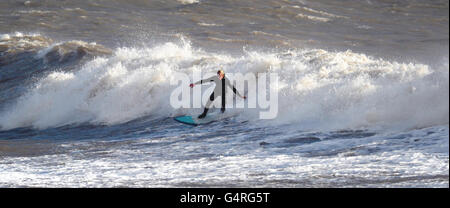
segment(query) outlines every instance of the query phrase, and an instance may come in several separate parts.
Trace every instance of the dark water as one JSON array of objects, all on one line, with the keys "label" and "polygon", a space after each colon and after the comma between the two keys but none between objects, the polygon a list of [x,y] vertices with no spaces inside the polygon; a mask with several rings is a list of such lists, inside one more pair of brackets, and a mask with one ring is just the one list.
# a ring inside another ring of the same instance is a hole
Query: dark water
[{"label": "dark water", "polygon": [[[449,12],[448,1],[238,1],[176,0],[166,1],[121,1],[117,0],[61,1],[52,0],[32,1],[0,1],[0,187],[123,187],[331,187],[448,187],[448,109],[449,91],[448,84]],[[201,109],[175,109],[169,105],[169,96],[175,87],[169,83],[176,73],[211,72],[219,67],[228,72],[252,73],[275,72],[279,77],[278,117],[271,120],[259,120],[255,109],[228,109],[227,113],[237,115],[206,125],[193,127],[174,122],[172,116],[200,113]]]},{"label": "dark water", "polygon": [[73,39],[100,43],[110,47],[139,45],[156,42],[182,34],[202,48],[211,47],[215,50],[232,48],[239,51],[244,46],[258,48],[265,47],[319,47],[329,49],[350,50],[383,56],[387,58],[417,60],[429,63],[439,60],[442,53],[448,52],[448,1],[427,1],[419,0],[397,1],[340,1],[336,2],[322,1],[259,1],[255,0],[237,1],[192,1],[198,3],[188,3],[191,1],[123,1],[119,0],[109,1],[90,0],[86,1],[24,1],[7,0],[0,2],[0,23],[7,26],[0,29],[1,33],[27,32],[44,34],[56,39],[65,41]]}]

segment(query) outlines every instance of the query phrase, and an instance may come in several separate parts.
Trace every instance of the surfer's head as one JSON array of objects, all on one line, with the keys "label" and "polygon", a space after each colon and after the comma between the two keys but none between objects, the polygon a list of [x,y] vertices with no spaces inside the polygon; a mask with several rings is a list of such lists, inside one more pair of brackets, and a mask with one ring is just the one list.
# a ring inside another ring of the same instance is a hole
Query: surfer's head
[{"label": "surfer's head", "polygon": [[223,70],[219,70],[218,69],[217,74],[219,78],[219,79],[223,79],[225,75],[225,74]]}]

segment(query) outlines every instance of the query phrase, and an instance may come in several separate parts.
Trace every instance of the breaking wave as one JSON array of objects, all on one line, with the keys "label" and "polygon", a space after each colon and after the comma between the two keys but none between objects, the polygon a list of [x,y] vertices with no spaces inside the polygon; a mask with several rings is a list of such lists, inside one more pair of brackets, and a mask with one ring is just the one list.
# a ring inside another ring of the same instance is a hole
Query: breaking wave
[{"label": "breaking wave", "polygon": [[[278,117],[272,120],[258,120],[255,110],[242,111],[239,117],[256,123],[299,124],[300,128],[309,128],[318,129],[390,127],[416,128],[449,123],[449,89],[448,60],[443,62],[441,67],[432,67],[418,63],[401,63],[376,58],[350,51],[336,52],[317,49],[301,49],[273,52],[247,51],[241,56],[224,53],[213,53],[192,47],[189,41],[169,42],[146,48],[123,47],[112,50],[93,44],[74,41],[59,43],[53,43],[42,36],[26,37],[39,46],[28,46],[36,49],[32,55],[33,60],[39,60],[48,65],[50,61],[60,63],[76,54],[92,54],[91,58],[74,70],[63,70],[64,67],[52,69],[31,84],[0,113],[0,125],[3,130],[22,127],[46,128],[87,122],[95,124],[114,124],[126,122],[143,116],[164,117],[180,113],[179,109],[173,109],[169,103],[170,92],[177,86],[169,85],[178,72],[190,75],[195,71],[212,72],[221,67],[227,72],[254,73],[269,72],[278,74]],[[5,63],[6,57],[14,53],[3,50],[0,59]],[[2,42],[12,41],[12,37],[3,35]],[[16,36],[15,46],[24,39]],[[21,48],[14,48],[15,51],[27,49],[23,43]]]}]

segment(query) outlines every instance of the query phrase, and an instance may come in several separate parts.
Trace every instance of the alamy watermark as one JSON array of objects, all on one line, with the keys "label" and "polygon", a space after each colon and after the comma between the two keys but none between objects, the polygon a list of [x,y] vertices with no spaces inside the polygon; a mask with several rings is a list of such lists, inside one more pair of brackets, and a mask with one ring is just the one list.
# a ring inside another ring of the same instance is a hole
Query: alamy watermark
[{"label": "alamy watermark", "polygon": [[[235,102],[227,100],[226,103],[226,108],[245,108],[245,104],[247,104],[247,108],[259,109],[259,119],[272,119],[276,117],[278,113],[278,73],[248,73],[244,74],[240,73],[226,73],[226,77],[239,93],[243,95],[246,94],[244,102]],[[193,72],[192,77],[184,73],[177,73],[174,79],[171,80],[171,85],[177,85],[170,95],[170,105],[174,108],[200,108],[204,107],[210,97],[210,93],[214,91],[215,85],[211,83],[206,90],[202,90],[202,87],[196,87],[190,88],[190,84],[203,79],[216,76],[216,73],[206,73],[202,75],[201,71]],[[215,100],[213,104],[215,108],[220,108],[221,104],[221,98]],[[226,87],[226,94],[233,93],[232,89]]]}]

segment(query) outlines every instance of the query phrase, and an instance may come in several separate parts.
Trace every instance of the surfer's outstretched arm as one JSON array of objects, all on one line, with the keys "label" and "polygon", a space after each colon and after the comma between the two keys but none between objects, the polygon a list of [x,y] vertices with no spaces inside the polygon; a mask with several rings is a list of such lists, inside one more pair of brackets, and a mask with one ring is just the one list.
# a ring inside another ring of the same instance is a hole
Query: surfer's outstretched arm
[{"label": "surfer's outstretched arm", "polygon": [[233,86],[229,80],[225,78],[226,85],[232,89],[234,93],[238,95],[240,97],[244,99],[246,99],[246,96],[242,96],[237,90],[234,85]]},{"label": "surfer's outstretched arm", "polygon": [[214,82],[216,77],[214,76],[212,76],[212,77],[198,81],[194,83],[191,83],[190,86],[191,88],[198,84],[201,84],[210,82]]}]

